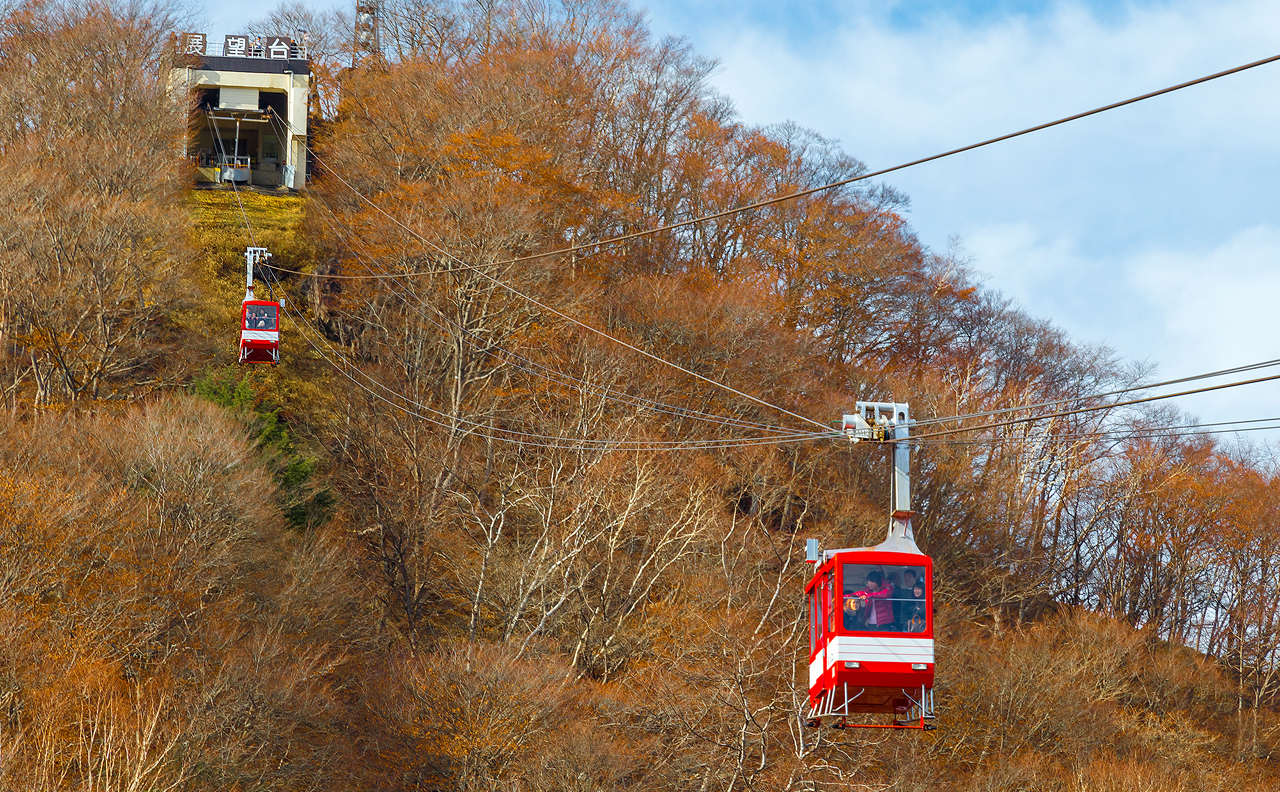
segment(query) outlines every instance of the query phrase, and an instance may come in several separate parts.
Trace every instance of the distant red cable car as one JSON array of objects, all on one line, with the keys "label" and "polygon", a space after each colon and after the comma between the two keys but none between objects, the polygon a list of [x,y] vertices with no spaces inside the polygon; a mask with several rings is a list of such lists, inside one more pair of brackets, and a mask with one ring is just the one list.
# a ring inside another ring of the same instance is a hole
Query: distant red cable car
[{"label": "distant red cable car", "polygon": [[255,264],[270,258],[271,254],[264,248],[251,247],[246,250],[247,271],[246,276],[246,293],[242,306],[241,328],[238,363],[266,363],[278,365],[280,357],[280,310],[284,301],[255,300],[253,282],[253,268]]},{"label": "distant red cable car", "polygon": [[269,363],[275,366],[279,361],[279,303],[259,300],[245,300],[242,305],[242,322],[239,355],[239,363]]},{"label": "distant red cable car", "polygon": [[[887,728],[933,730],[934,706],[933,573],[932,560],[915,546],[911,526],[907,404],[858,402],[858,409],[867,415],[845,416],[845,430],[853,440],[872,439],[894,443],[889,534],[884,542],[873,547],[820,551],[815,540],[809,540],[806,559],[815,565],[815,574],[805,587],[809,628],[809,726],[821,726],[827,718],[835,728]],[[878,712],[895,716],[891,724],[863,724],[849,719]]]}]

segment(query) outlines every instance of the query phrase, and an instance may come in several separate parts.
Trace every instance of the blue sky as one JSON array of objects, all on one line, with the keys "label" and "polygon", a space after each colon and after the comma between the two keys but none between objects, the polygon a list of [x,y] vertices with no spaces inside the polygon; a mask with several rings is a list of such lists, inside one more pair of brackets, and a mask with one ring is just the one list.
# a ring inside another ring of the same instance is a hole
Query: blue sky
[{"label": "blue sky", "polygon": [[[1105,343],[1127,358],[1157,364],[1161,377],[1174,377],[1280,357],[1280,191],[1280,67],[1279,63],[1034,135],[894,174],[888,181],[911,196],[910,221],[926,244],[941,251],[956,237],[975,271],[1033,315],[1050,319],[1084,343]],[[1161,2],[948,2],[937,0],[816,2],[651,0],[644,5],[654,36],[680,35],[722,65],[712,81],[753,125],[792,120],[836,140],[873,171],[1280,53],[1280,4],[1270,0],[1165,0]],[[1280,416],[1280,384],[1270,383],[1182,401],[1178,405],[1208,421]],[[230,3],[210,14],[210,34],[234,32],[263,5]]]}]

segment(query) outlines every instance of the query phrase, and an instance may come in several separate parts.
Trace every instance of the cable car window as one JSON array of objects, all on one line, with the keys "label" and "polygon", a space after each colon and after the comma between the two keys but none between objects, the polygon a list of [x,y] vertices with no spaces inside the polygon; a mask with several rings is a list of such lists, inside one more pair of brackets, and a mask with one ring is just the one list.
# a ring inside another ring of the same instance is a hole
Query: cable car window
[{"label": "cable car window", "polygon": [[835,609],[834,604],[835,600],[834,595],[835,590],[834,585],[834,570],[827,572],[825,587],[824,606],[828,614],[827,625],[827,632],[834,632],[835,628]]},{"label": "cable car window", "polygon": [[811,629],[813,636],[813,643],[815,651],[821,640],[822,627],[821,588],[816,586],[812,592],[812,598]]},{"label": "cable car window", "polygon": [[843,627],[848,630],[919,633],[927,629],[930,614],[926,599],[928,589],[925,566],[877,564],[844,564],[842,570]]},{"label": "cable car window", "polygon": [[815,628],[816,640],[821,641],[823,628],[826,618],[826,612],[823,604],[825,600],[825,580],[820,580],[814,589],[815,603]]},{"label": "cable car window", "polygon": [[809,641],[809,649],[811,656],[816,648],[816,640],[815,629],[816,625],[815,604],[816,602],[813,589],[807,595],[807,610]]},{"label": "cable car window", "polygon": [[828,595],[827,582],[824,575],[815,589],[815,593],[818,599],[817,608],[818,623],[817,628],[820,641],[827,619],[827,613],[829,609],[826,604],[829,598]]},{"label": "cable car window", "polygon": [[245,325],[246,329],[254,329],[275,330],[277,326],[277,307],[273,305],[251,305],[246,308]]}]

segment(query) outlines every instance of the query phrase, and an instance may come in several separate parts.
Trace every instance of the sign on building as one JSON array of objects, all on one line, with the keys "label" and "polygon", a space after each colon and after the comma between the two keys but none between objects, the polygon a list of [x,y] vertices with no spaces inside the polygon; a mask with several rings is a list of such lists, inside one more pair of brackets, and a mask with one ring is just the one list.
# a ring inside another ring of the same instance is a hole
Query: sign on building
[{"label": "sign on building", "polygon": [[245,35],[225,35],[222,52],[218,54],[215,43],[211,53],[207,33],[184,32],[174,38],[178,53],[185,55],[216,55],[287,60],[307,58],[306,43],[306,31],[299,28],[304,40],[300,43],[289,37],[282,36],[252,37]]},{"label": "sign on building", "polygon": [[268,38],[266,48],[267,57],[271,59],[288,59],[290,55],[292,40],[284,37],[275,36]]},{"label": "sign on building", "polygon": [[224,50],[224,55],[231,56],[247,57],[249,54],[249,37],[241,35],[228,35],[225,37]]},{"label": "sign on building", "polygon": [[185,32],[181,34],[180,45],[180,51],[184,54],[195,54],[202,55],[206,54],[207,44],[207,36],[203,33]]}]

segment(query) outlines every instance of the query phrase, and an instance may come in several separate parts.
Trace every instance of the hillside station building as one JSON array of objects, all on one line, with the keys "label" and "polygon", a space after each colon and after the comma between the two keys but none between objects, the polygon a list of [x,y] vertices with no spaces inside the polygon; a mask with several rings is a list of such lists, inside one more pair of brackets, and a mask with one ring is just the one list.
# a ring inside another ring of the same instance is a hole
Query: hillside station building
[{"label": "hillside station building", "polygon": [[172,70],[173,89],[195,95],[195,106],[185,154],[196,165],[198,182],[232,182],[268,187],[304,188],[306,180],[306,147],[310,70],[305,44],[283,37],[226,36],[223,45],[210,44],[203,33],[184,33],[177,42],[186,64]]}]

